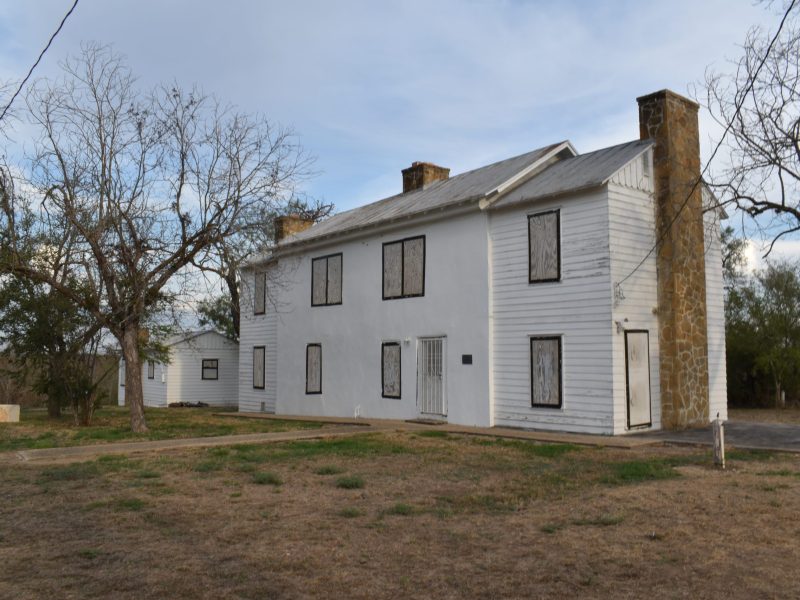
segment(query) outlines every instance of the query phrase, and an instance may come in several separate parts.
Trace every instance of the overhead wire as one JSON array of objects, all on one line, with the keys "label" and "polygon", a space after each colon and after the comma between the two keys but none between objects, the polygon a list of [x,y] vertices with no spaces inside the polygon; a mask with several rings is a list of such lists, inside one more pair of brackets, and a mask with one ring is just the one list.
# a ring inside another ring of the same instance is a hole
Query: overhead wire
[{"label": "overhead wire", "polygon": [[782,18],[778,27],[756,69],[750,78],[748,84],[736,104],[736,108],[713,151],[706,163],[699,176],[694,182],[686,197],[671,220],[663,230],[647,253],[631,271],[615,285],[615,296],[624,297],[621,288],[622,284],[637,272],[658,247],[674,225],[684,209],[688,204],[692,196],[702,181],[705,174],[722,145],[726,137],[740,113],[746,98],[756,81],[758,75],[768,58],[797,0],[792,0]]}]

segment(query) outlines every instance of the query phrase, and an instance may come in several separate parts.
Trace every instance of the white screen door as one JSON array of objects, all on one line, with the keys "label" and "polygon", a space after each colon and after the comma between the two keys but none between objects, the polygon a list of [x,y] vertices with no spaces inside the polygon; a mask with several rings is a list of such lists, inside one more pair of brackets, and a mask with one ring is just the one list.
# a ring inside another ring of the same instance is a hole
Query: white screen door
[{"label": "white screen door", "polygon": [[628,427],[651,425],[650,371],[649,352],[649,335],[647,331],[625,331],[626,366],[628,411]]},{"label": "white screen door", "polygon": [[417,384],[417,397],[420,414],[446,416],[444,350],[445,341],[442,336],[435,338],[420,338],[418,347]]}]

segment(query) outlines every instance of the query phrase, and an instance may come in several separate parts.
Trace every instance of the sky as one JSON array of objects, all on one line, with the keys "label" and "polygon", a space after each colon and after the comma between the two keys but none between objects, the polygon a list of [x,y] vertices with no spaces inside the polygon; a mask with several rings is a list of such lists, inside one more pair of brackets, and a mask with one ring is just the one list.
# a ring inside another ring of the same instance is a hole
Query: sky
[{"label": "sky", "polygon": [[[304,183],[305,193],[346,210],[402,191],[400,170],[418,159],[448,167],[455,174],[568,138],[581,153],[638,138],[637,97],[664,88],[692,96],[709,68],[728,71],[750,26],[775,27],[775,12],[750,0],[593,1],[449,0],[386,2],[343,0],[332,1],[82,0],[35,74],[53,77],[62,58],[79,51],[82,40],[110,44],[125,57],[144,88],[171,81],[186,87],[196,85],[247,112],[261,113],[273,122],[293,128],[305,150],[315,157],[315,176]],[[0,0],[0,80],[20,80],[71,4],[71,0]],[[706,114],[700,114],[702,153],[708,157],[719,132]],[[786,243],[786,253],[800,255],[798,247]]]}]

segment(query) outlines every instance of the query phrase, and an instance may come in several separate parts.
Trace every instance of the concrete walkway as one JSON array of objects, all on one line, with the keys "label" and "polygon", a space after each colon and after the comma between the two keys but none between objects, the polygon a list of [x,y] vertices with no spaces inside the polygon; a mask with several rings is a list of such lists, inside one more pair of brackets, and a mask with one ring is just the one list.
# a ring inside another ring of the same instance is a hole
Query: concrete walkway
[{"label": "concrete walkway", "polygon": [[[743,449],[759,449],[786,452],[800,453],[800,425],[769,423],[760,423],[740,421],[729,421],[724,424],[725,441],[726,447],[733,447]],[[713,435],[710,427],[680,431],[666,431],[649,433],[635,434],[634,437],[669,443],[695,445],[713,445]]]},{"label": "concrete walkway", "polygon": [[610,447],[627,449],[663,443],[659,440],[645,438],[641,436],[614,437],[511,429],[507,428],[484,428],[460,426],[443,423],[431,424],[394,420],[331,418],[300,416],[271,415],[260,413],[215,413],[215,416],[234,418],[248,418],[325,423],[336,426],[318,429],[194,438],[115,443],[68,447],[24,450],[13,452],[0,453],[0,464],[20,463],[37,464],[64,463],[93,460],[101,456],[113,454],[138,454],[241,444],[257,444],[341,437],[361,434],[394,431],[425,431],[436,430],[454,434],[471,435],[527,440],[543,443],[552,443]]}]

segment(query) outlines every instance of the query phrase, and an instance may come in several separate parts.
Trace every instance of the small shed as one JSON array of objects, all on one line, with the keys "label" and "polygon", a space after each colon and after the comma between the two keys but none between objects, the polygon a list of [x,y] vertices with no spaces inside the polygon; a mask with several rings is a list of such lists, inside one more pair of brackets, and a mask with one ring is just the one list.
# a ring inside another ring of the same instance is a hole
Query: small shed
[{"label": "small shed", "polygon": [[[144,405],[150,407],[163,407],[180,402],[202,402],[212,406],[236,406],[238,402],[238,343],[213,330],[202,330],[171,337],[166,343],[170,357],[169,365],[153,361],[144,361],[142,365],[142,381]],[[120,360],[118,405],[125,405],[125,362]]]}]

